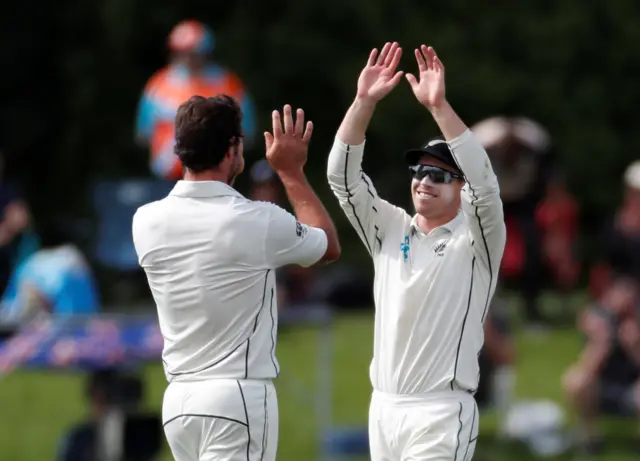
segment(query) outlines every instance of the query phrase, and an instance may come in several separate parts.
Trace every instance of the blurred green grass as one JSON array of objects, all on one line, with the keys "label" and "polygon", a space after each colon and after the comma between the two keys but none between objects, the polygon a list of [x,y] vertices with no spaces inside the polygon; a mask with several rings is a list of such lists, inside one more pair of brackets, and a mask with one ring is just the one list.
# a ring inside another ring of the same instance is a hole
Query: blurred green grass
[{"label": "blurred green grass", "polygon": [[[71,373],[17,372],[0,381],[0,461],[53,461],[58,439],[69,425],[83,416],[85,410],[82,398],[82,375]],[[365,425],[371,388],[368,378],[369,361],[371,356],[373,319],[370,314],[340,316],[335,327],[334,371],[333,375],[335,389],[333,412],[335,422],[344,426]],[[518,333],[517,396],[524,398],[544,398],[563,403],[559,380],[563,371],[576,358],[580,348],[580,338],[572,328],[559,328],[542,335]],[[280,439],[278,459],[284,461],[310,461],[316,458],[315,424],[312,399],[301,401],[287,382],[282,378],[277,382],[280,408]],[[290,375],[307,387],[314,386],[317,331],[310,328],[296,328],[283,331],[279,337],[278,354],[284,376]],[[495,422],[491,415],[483,416],[476,460],[522,460],[533,459],[522,447],[497,443],[493,436]],[[146,369],[147,401],[149,407],[159,411],[166,382],[160,366],[151,366]],[[617,442],[611,442],[607,454],[596,459],[600,461],[629,461],[637,459],[639,455],[628,452]],[[633,432],[632,424],[614,423],[609,432]],[[162,460],[172,460],[170,454],[166,451]],[[568,455],[557,459],[563,461],[575,459]]]}]

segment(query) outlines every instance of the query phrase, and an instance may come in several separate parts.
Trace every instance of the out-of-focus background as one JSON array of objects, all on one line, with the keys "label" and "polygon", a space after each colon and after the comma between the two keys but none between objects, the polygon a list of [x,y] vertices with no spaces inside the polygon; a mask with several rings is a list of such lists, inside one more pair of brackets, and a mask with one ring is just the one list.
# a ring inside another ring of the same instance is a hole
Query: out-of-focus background
[{"label": "out-of-focus background", "polygon": [[[262,131],[269,128],[270,111],[287,103],[303,108],[315,126],[306,172],[339,226],[343,249],[342,261],[323,269],[283,268],[278,276],[281,323],[277,353],[284,371],[277,382],[280,405],[279,460],[367,459],[366,422],[370,391],[368,367],[372,349],[372,264],[330,193],[325,178],[326,158],[339,123],[354,94],[355,82],[371,48],[395,39],[408,51],[423,43],[433,45],[446,66],[448,99],[488,149],[501,184],[508,234],[499,287],[487,322],[478,400],[483,414],[475,460],[584,459],[619,461],[639,459],[640,313],[637,282],[640,275],[640,92],[640,3],[629,0],[602,2],[530,0],[495,4],[455,0],[446,2],[331,0],[321,2],[157,0],[26,1],[2,3],[0,18],[0,290],[0,459],[4,461],[90,460],[95,449],[112,459],[171,460],[157,422],[165,382],[158,353],[162,345],[145,279],[137,266],[130,235],[131,216],[137,206],[165,195],[180,173],[171,152],[173,112],[191,94],[231,93],[244,106],[247,168],[236,187],[248,197],[287,205],[281,186],[263,159]],[[402,152],[436,134],[436,128],[404,82],[379,107],[369,131],[364,166],[382,197],[410,208],[409,178],[400,160]],[[404,52],[402,70],[416,69],[411,52]]]}]

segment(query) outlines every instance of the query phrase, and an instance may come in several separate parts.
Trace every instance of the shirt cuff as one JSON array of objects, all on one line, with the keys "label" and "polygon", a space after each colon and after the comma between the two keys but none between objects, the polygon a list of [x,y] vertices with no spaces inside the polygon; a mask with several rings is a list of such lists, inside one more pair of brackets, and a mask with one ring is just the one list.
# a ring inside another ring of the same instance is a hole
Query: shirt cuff
[{"label": "shirt cuff", "polygon": [[365,147],[366,139],[360,144],[346,144],[340,139],[336,136],[334,142],[334,148],[338,148],[342,150],[349,150],[349,153],[363,152]]}]

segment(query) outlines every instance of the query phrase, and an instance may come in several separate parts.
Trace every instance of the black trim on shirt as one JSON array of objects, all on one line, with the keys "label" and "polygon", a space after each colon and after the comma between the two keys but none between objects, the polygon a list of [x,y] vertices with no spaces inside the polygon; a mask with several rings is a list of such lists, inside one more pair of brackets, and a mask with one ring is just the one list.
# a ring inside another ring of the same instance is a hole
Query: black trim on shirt
[{"label": "black trim on shirt", "polygon": [[[266,287],[271,269],[267,269],[265,277],[265,285],[263,291],[263,295],[261,307],[256,317],[254,327],[252,332],[247,339],[241,342],[222,358],[212,364],[206,365],[202,368],[192,371],[174,373],[167,370],[166,373],[171,376],[181,376],[199,373],[211,368],[223,362],[236,352],[239,348],[246,344],[245,363],[245,379],[248,379],[248,362],[250,342],[251,337],[256,330],[260,313],[264,307],[266,294]],[[163,363],[165,363],[165,369],[166,367],[166,363],[163,359]]]},{"label": "black trim on shirt", "polygon": [[247,451],[246,449],[247,457],[247,461],[250,461],[250,452],[251,440],[251,436],[248,411],[242,387],[239,381],[236,381],[239,389],[243,405],[247,423],[246,425],[248,438],[247,445]]},{"label": "black trim on shirt", "polygon": [[[269,275],[271,271],[271,269],[266,270],[261,306],[256,316],[252,333],[252,336],[256,332],[260,315],[263,309],[265,304],[266,292],[267,284],[269,279]],[[244,379],[248,379],[248,364],[250,348],[250,342],[251,336],[247,340],[247,345],[245,359],[245,374]]]},{"label": "black trim on shirt", "polygon": [[247,424],[238,420],[231,418],[216,415],[202,414],[187,413],[185,414],[181,414],[174,417],[170,419],[163,423],[163,427],[176,420],[182,417],[196,417],[216,419],[224,420],[239,424],[243,426],[247,426]]},{"label": "black trim on shirt", "polygon": [[478,221],[478,225],[484,245],[487,258],[487,264],[489,272],[489,287],[487,292],[487,296],[483,313],[481,320],[483,324],[484,322],[489,304],[489,295],[491,291],[491,287],[493,282],[493,271],[491,257],[486,239],[485,233],[481,218],[480,218],[477,205],[475,205],[478,199],[477,195],[466,176],[451,148],[447,142],[451,155],[459,170],[462,172],[469,190],[473,197],[471,204],[475,209],[475,215]]},{"label": "black trim on shirt", "polygon": [[[482,324],[484,324],[485,319],[489,304],[491,288],[493,283],[493,271],[492,264],[484,229],[476,203],[478,199],[477,195],[460,165],[448,142],[447,145],[451,153],[453,159],[459,170],[462,172],[469,190],[473,197],[471,204],[475,209],[475,215],[478,221],[478,225],[485,249],[485,251],[487,258],[487,265],[489,272],[489,281],[485,303],[481,320]],[[457,373],[457,366],[459,357],[460,349],[467,317],[469,312],[471,301],[471,297],[473,286],[473,270],[475,262],[475,255],[472,261],[472,273],[471,284],[469,292],[469,300],[464,320],[456,357],[453,379],[451,383],[451,388],[453,388]],[[473,247],[474,242],[472,242]]]},{"label": "black trim on shirt", "polygon": [[460,409],[459,410],[458,416],[459,424],[459,429],[457,435],[456,448],[454,456],[454,461],[457,461],[458,457],[458,451],[460,447],[460,437],[462,429],[463,426],[461,417],[463,409],[463,407],[462,402],[459,402]]},{"label": "black trim on shirt", "polygon": [[215,366],[224,361],[236,352],[239,348],[247,343],[248,339],[243,341],[239,344],[226,355],[222,358],[212,364],[206,366],[200,369],[195,370],[186,372],[174,373],[167,371],[167,374],[174,376],[180,376],[194,374],[204,371]]},{"label": "black trim on shirt", "polygon": [[470,445],[477,439],[477,435],[474,439],[473,436],[473,430],[475,425],[475,421],[477,408],[477,404],[474,404],[474,408],[472,418],[472,422],[470,430],[469,439],[465,452],[465,454],[463,460],[464,461],[466,460]]},{"label": "black trim on shirt", "polygon": [[279,369],[276,363],[275,357],[276,333],[277,327],[274,315],[273,307],[274,295],[275,291],[273,287],[271,289],[270,312],[272,323],[271,333],[272,345],[270,355],[270,357],[276,373],[276,377],[279,376]]},{"label": "black trim on shirt", "polygon": [[267,395],[267,387],[265,384],[264,389],[264,420],[262,440],[262,451],[260,461],[263,461],[264,455],[266,448],[267,439],[266,435],[268,432],[268,418]]},{"label": "black trim on shirt", "polygon": [[478,227],[479,227],[484,246],[487,257],[487,262],[489,273],[489,282],[485,304],[485,305],[481,319],[482,323],[484,323],[486,316],[489,304],[490,297],[491,287],[493,283],[493,271],[491,259],[487,242],[484,229],[482,225],[482,221],[479,215],[478,206],[474,204],[477,202],[478,198],[473,188],[469,184],[469,189],[472,194],[474,198],[472,204],[475,208],[475,214],[478,221]]},{"label": "black trim on shirt", "polygon": [[373,254],[371,247],[368,240],[367,235],[360,219],[357,214],[355,206],[351,200],[353,194],[349,191],[347,173],[350,148],[348,144],[346,147],[345,159],[344,178],[344,182],[345,190],[347,194],[347,202],[351,207],[355,218],[362,233],[363,238],[366,245],[370,253]]},{"label": "black trim on shirt", "polygon": [[[365,175],[363,171],[361,169],[361,177],[365,184],[366,184],[368,193],[372,196],[371,197],[375,199],[376,197],[370,188],[370,184],[367,180]],[[382,242],[379,236],[378,237],[379,232],[379,228],[377,225],[373,225],[376,232],[375,234],[375,238],[381,249],[382,245]],[[373,211],[377,214],[378,210],[372,203],[371,207]]]},{"label": "black trim on shirt", "polygon": [[454,390],[454,385],[456,380],[457,374],[457,370],[462,341],[464,336],[464,333],[470,309],[471,304],[473,287],[474,277],[474,273],[476,257],[474,256],[472,260],[471,269],[471,276],[467,308],[463,319],[461,331],[456,353],[456,356],[454,366],[454,372],[453,377],[450,384],[452,390]]},{"label": "black trim on shirt", "polygon": [[[375,196],[373,192],[371,190],[369,182],[367,181],[363,171],[362,170],[360,171],[362,180],[364,181],[367,187],[367,191],[372,198],[375,198]],[[374,208],[376,207],[371,207],[375,210],[373,211],[378,211]]]}]

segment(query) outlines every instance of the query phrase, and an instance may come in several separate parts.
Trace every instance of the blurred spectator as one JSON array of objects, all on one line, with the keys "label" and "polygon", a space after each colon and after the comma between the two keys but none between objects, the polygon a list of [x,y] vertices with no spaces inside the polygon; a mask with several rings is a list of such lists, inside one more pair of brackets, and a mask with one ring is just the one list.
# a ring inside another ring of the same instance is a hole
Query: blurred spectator
[{"label": "blurred spectator", "polygon": [[251,166],[250,175],[251,182],[249,195],[252,200],[262,201],[274,203],[283,207],[285,203],[282,188],[279,179],[267,161],[263,159],[256,162]]},{"label": "blurred spectator", "polygon": [[575,247],[578,237],[579,220],[577,200],[567,191],[564,179],[560,174],[554,174],[548,181],[544,195],[536,210],[536,220],[541,236],[543,261],[555,287],[561,291],[566,292],[574,288],[580,274],[580,265],[575,256]]},{"label": "blurred spectator", "polygon": [[500,425],[504,424],[510,406],[513,402],[513,394],[515,386],[515,364],[516,358],[515,343],[506,306],[500,301],[495,296],[488,311],[484,326],[484,344],[479,357],[480,375],[479,385],[475,397],[477,403],[480,410],[493,409],[498,413]]},{"label": "blurred spectator", "polygon": [[5,180],[3,172],[3,160],[0,153],[0,292],[4,291],[6,287],[15,263],[20,257],[19,253],[22,239],[31,223],[30,213],[27,206],[18,190],[15,184],[12,184]]},{"label": "blurred spectator", "polygon": [[501,278],[518,283],[524,298],[527,318],[531,326],[539,326],[543,320],[538,305],[539,295],[543,285],[542,256],[543,245],[536,218],[536,210],[547,189],[547,169],[551,143],[547,131],[537,123],[527,118],[492,117],[476,124],[472,129],[491,157],[492,164],[498,178],[504,208],[507,233],[507,240],[501,268]]},{"label": "blurred spectator", "polygon": [[86,384],[85,395],[89,409],[88,414],[85,420],[73,426],[61,439],[57,457],[57,461],[88,461],[96,459],[97,441],[95,424],[105,416],[108,408],[108,399],[109,389],[114,387],[115,373],[110,370],[99,370],[88,375]]},{"label": "blurred spectator", "polygon": [[173,152],[174,140],[174,118],[179,105],[194,95],[210,97],[223,93],[235,98],[240,102],[244,116],[243,123],[243,130],[248,139],[244,143],[250,142],[255,133],[255,124],[253,104],[240,79],[234,74],[210,60],[214,47],[215,41],[213,33],[206,25],[194,20],[180,22],[169,35],[170,62],[168,66],[158,71],[147,83],[138,107],[136,127],[136,137],[138,142],[150,150],[150,169],[157,177],[173,180],[179,179],[182,173],[180,163]]},{"label": "blurred spectator", "polygon": [[590,294],[596,300],[606,290],[612,279],[619,275],[627,275],[640,281],[640,161],[634,161],[627,169],[624,175],[625,192],[622,203],[612,218],[607,221],[601,240],[605,253],[599,262],[595,264],[590,275]]},{"label": "blurred spectator", "polygon": [[579,316],[579,327],[586,337],[586,344],[577,363],[571,367],[564,377],[563,382],[564,390],[579,419],[582,448],[589,452],[596,452],[602,444],[597,429],[597,421],[599,413],[633,416],[640,416],[640,340],[639,289],[637,281],[631,278],[620,277],[613,280],[599,300],[595,302]]},{"label": "blurred spectator", "polygon": [[45,231],[41,236],[42,248],[22,262],[15,270],[1,301],[0,316],[5,323],[24,323],[36,317],[52,315],[64,316],[95,313],[100,309],[97,289],[92,272],[81,252],[70,240],[62,228],[56,227]]},{"label": "blurred spectator", "polygon": [[[98,369],[90,372],[87,377],[85,395],[88,405],[88,415],[81,421],[73,425],[60,440],[56,461],[94,461],[100,459],[116,459],[142,461],[150,461],[156,458],[161,446],[162,431],[160,418],[154,414],[150,414],[142,412],[142,403],[144,396],[144,387],[140,378],[114,369]],[[121,432],[117,431],[118,426]]]}]

